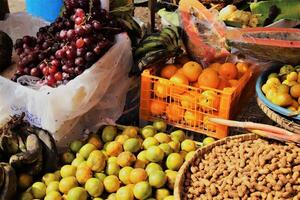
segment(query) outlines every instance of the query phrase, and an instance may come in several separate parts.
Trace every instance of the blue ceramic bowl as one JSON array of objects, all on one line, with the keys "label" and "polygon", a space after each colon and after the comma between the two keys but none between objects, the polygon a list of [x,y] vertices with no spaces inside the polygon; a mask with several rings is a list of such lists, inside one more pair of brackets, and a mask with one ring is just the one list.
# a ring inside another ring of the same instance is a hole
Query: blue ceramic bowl
[{"label": "blue ceramic bowl", "polygon": [[282,65],[280,66],[274,66],[263,72],[259,77],[256,83],[256,92],[259,99],[268,107],[274,111],[289,118],[293,119],[300,120],[300,115],[294,116],[295,117],[290,117],[290,116],[292,113],[293,112],[289,110],[274,104],[267,99],[262,91],[262,89],[261,88],[264,83],[266,83],[267,79],[269,74],[274,73],[278,73]]}]

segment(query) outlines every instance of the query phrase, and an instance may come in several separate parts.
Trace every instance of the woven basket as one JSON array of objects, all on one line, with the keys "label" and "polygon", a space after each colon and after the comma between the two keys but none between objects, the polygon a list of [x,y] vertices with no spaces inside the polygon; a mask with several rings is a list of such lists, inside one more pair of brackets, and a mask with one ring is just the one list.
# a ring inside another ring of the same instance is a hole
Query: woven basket
[{"label": "woven basket", "polygon": [[187,173],[191,164],[195,162],[196,159],[201,158],[206,154],[210,152],[214,147],[222,145],[228,142],[229,141],[237,139],[242,139],[242,141],[254,140],[259,138],[260,137],[254,134],[245,134],[243,135],[242,135],[227,137],[221,140],[219,140],[215,142],[210,145],[204,147],[197,150],[194,155],[190,160],[185,162],[180,169],[176,178],[176,180],[174,188],[174,192],[175,200],[181,200],[183,199],[184,191],[183,187],[184,187],[185,176]]},{"label": "woven basket", "polygon": [[269,108],[258,98],[257,99],[257,103],[261,110],[271,119],[280,126],[292,132],[300,134],[300,124],[294,121],[292,121],[278,114]]}]

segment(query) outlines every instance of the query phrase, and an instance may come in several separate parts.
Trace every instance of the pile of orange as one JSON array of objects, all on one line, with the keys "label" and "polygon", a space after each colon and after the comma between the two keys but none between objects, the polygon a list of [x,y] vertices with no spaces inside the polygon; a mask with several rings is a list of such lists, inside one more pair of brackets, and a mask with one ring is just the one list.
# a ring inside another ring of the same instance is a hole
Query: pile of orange
[{"label": "pile of orange", "polygon": [[203,126],[213,131],[215,128],[207,119],[208,114],[212,115],[218,111],[220,103],[220,92],[225,88],[234,88],[239,84],[239,80],[248,69],[248,63],[238,63],[236,64],[228,62],[222,64],[220,63],[212,63],[209,67],[204,69],[199,63],[185,59],[176,60],[178,64],[169,64],[163,67],[158,75],[162,78],[154,83],[153,91],[157,99],[150,102],[150,110],[152,115],[162,115],[166,114],[168,120],[179,123],[183,121],[190,126]]}]

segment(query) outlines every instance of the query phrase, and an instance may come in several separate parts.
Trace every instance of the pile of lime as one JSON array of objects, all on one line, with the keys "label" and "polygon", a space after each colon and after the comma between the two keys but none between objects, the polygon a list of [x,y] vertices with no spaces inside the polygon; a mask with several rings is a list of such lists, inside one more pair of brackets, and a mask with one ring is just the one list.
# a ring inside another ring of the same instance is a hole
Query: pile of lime
[{"label": "pile of lime", "polygon": [[[63,158],[68,164],[62,166],[60,170],[53,173],[45,174],[40,182],[36,182],[20,196],[21,200],[43,199],[48,200],[85,200],[89,199],[98,200],[104,199],[115,200],[153,199],[162,200],[173,200],[173,190],[178,171],[184,162],[192,157],[198,147],[198,143],[188,138],[182,130],[177,130],[169,134],[165,133],[167,126],[165,122],[161,121],[155,121],[152,125],[148,125],[141,129],[131,126],[124,127],[106,126],[101,130],[99,134],[91,134],[86,142],[75,141],[70,144],[70,152],[64,153]],[[203,142],[205,145],[214,141],[212,138],[206,138]]]}]

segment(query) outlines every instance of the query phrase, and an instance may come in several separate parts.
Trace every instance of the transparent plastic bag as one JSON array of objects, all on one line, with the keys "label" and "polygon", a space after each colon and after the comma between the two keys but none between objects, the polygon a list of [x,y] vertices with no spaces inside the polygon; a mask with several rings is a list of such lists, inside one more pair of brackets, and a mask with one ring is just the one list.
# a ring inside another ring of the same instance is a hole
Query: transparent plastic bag
[{"label": "transparent plastic bag", "polygon": [[111,123],[117,120],[122,114],[124,107],[127,93],[131,80],[128,75],[132,65],[132,60],[131,43],[127,33],[116,35],[116,43],[96,63],[77,77],[66,84],[55,88],[44,86],[35,89],[23,86],[10,80],[0,76],[0,121],[7,119],[10,115],[19,114],[22,112],[26,112],[26,119],[33,125],[47,130],[52,133],[58,143],[77,137],[87,128],[95,132],[102,124]]}]

